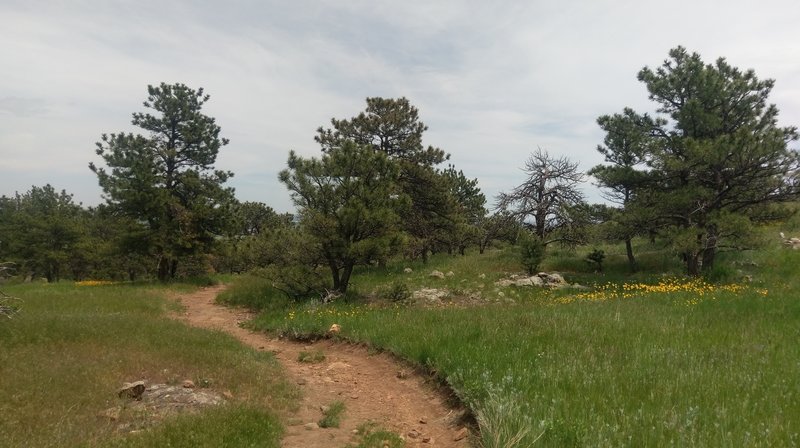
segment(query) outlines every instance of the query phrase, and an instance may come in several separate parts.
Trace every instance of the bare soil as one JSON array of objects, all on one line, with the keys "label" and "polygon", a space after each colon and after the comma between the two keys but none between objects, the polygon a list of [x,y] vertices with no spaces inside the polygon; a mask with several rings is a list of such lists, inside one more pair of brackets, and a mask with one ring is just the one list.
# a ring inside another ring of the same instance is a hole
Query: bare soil
[{"label": "bare soil", "polygon": [[[302,390],[302,401],[296,413],[287,417],[287,433],[282,442],[282,447],[313,448],[341,447],[359,440],[355,430],[365,422],[374,421],[381,427],[404,437],[407,447],[468,447],[468,439],[455,440],[459,432],[463,433],[463,410],[451,408],[448,399],[426,378],[409,369],[388,355],[371,353],[364,347],[327,340],[308,343],[273,338],[241,328],[239,324],[253,317],[245,311],[231,309],[215,304],[215,298],[225,287],[217,286],[178,298],[186,310],[179,318],[191,325],[225,331],[258,350],[267,350],[273,352],[288,374]],[[344,401],[345,409],[339,428],[313,428],[322,417],[321,408],[336,401]],[[300,351],[313,352],[320,351],[326,356],[322,362],[313,363],[298,362]]]}]

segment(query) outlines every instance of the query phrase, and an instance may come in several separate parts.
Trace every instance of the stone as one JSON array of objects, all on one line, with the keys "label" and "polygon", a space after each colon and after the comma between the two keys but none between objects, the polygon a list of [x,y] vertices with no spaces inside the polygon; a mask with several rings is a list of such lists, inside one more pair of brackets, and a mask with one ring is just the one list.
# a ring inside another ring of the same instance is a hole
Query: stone
[{"label": "stone", "polygon": [[338,334],[341,330],[341,326],[338,324],[334,324],[336,323],[332,324],[328,331],[329,334]]},{"label": "stone", "polygon": [[445,274],[446,276],[447,277],[453,277],[455,275],[453,271],[449,271]]},{"label": "stone", "polygon": [[412,269],[408,267],[407,267],[405,268],[404,268],[403,272],[407,274],[409,274],[413,272],[413,269]]},{"label": "stone", "polygon": [[319,425],[315,422],[310,422],[303,425],[304,429],[309,430],[314,430],[319,429]]},{"label": "stone", "polygon": [[222,394],[224,398],[225,398],[228,400],[232,400],[234,397],[232,393],[228,390],[224,390]]},{"label": "stone", "polygon": [[300,385],[304,385],[307,384],[307,380],[304,378],[299,378],[296,380],[296,384]]},{"label": "stone", "polygon": [[321,413],[326,414],[330,409],[330,407],[326,405],[321,405],[319,408]]},{"label": "stone", "polygon": [[191,380],[187,379],[182,382],[182,387],[187,389],[191,389],[195,388],[195,383]]},{"label": "stone", "polygon": [[416,429],[413,429],[407,433],[407,436],[412,439],[416,439],[417,438],[421,435]]},{"label": "stone", "polygon": [[445,278],[445,274],[440,271],[436,270],[433,270],[429,275],[429,277],[440,279],[444,279]]},{"label": "stone", "polygon": [[469,431],[466,427],[462,427],[459,431],[456,432],[453,438],[454,441],[459,441],[464,439],[469,435]]},{"label": "stone", "polygon": [[146,389],[145,382],[140,380],[132,383],[124,383],[117,393],[120,398],[130,398],[140,400]]},{"label": "stone", "polygon": [[412,298],[419,300],[422,300],[430,302],[438,302],[449,295],[449,291],[444,289],[428,288],[424,288],[419,290],[412,292]]},{"label": "stone", "polygon": [[404,370],[399,370],[396,375],[397,378],[400,379],[406,379],[408,376],[408,372]]},{"label": "stone", "polygon": [[484,279],[486,278],[486,274],[482,273],[478,276],[480,279]]},{"label": "stone", "polygon": [[431,443],[431,438],[432,437],[426,436],[422,438],[422,442],[425,443]]},{"label": "stone", "polygon": [[423,424],[427,424],[427,418],[423,416],[419,419],[419,423]]}]

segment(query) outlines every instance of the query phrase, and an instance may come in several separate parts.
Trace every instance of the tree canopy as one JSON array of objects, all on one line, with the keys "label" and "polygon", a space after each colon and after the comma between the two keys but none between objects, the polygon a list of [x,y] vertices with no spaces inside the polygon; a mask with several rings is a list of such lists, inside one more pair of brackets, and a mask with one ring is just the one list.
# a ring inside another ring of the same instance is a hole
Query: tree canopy
[{"label": "tree canopy", "polygon": [[[637,75],[647,88],[650,97],[658,106],[656,119],[627,110],[621,115],[600,118],[600,123],[607,132],[605,156],[612,166],[596,167],[593,171],[603,185],[618,198],[622,197],[628,214],[647,209],[687,263],[687,272],[693,276],[713,267],[715,255],[720,248],[748,247],[751,224],[785,216],[775,205],[797,199],[799,190],[797,182],[798,154],[787,145],[798,138],[797,128],[777,126],[778,108],[767,101],[775,81],[758,79],[753,70],[742,71],[721,58],[711,65],[703,62],[699,54],[677,47],[669,52],[669,58],[657,69],[645,67]],[[616,139],[621,130],[624,140]]]},{"label": "tree canopy", "polygon": [[117,211],[146,227],[147,231],[141,234],[138,244],[156,259],[158,276],[162,281],[175,277],[179,258],[208,250],[216,235],[220,233],[227,218],[225,207],[233,200],[233,190],[222,186],[233,173],[213,169],[220,148],[229,142],[219,137],[220,129],[213,118],[202,113],[202,108],[209,98],[202,89],[194,90],[182,84],[171,85],[163,83],[159,87],[148,86],[148,97],[143,106],[154,111],[155,115],[148,112],[134,113],[132,123],[146,132],[145,136],[124,133],[104,135],[96,150],[109,169],[90,164],[91,170],[96,173],[106,201]]},{"label": "tree canopy", "polygon": [[308,249],[319,255],[330,270],[333,289],[341,294],[347,292],[353,268],[360,264],[367,264],[387,255],[400,241],[400,234],[397,227],[399,209],[405,197],[396,184],[398,173],[397,165],[390,162],[386,154],[351,141],[345,141],[341,145],[329,149],[319,158],[304,159],[291,151],[288,162],[288,168],[280,173],[280,180],[287,186],[295,203],[299,207],[300,224],[308,237]]},{"label": "tree canopy", "polygon": [[[501,193],[498,198],[498,208],[507,211],[516,217],[522,223],[528,224],[533,230],[533,234],[545,244],[558,240],[569,240],[574,239],[572,228],[580,223],[583,215],[584,197],[578,186],[584,181],[584,174],[578,170],[578,164],[565,157],[555,158],[540,148],[530,155],[523,169],[527,176],[525,181],[508,193]],[[567,231],[556,237],[550,238],[556,231]]]}]

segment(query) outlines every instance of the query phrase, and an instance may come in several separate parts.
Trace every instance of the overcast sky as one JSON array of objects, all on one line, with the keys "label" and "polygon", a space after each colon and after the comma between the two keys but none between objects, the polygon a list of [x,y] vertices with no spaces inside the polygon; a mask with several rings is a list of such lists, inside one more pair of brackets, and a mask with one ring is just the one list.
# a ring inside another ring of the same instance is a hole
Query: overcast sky
[{"label": "overcast sky", "polygon": [[519,168],[535,147],[572,158],[585,170],[603,160],[595,149],[603,137],[595,121],[599,115],[621,111],[624,106],[651,112],[645,88],[635,78],[641,67],[661,65],[669,49],[681,44],[710,62],[723,55],[734,67],[754,69],[759,77],[777,80],[770,100],[778,106],[782,125],[800,125],[800,1],[769,1],[494,1],[186,1],[0,1],[0,196],[50,183],[90,206],[101,201],[97,179],[87,168],[101,134],[132,130],[131,113],[143,110],[147,84],[182,82],[212,95],[204,111],[214,117],[231,143],[221,150],[216,167],[236,172],[232,183],[240,200],[262,201],[282,212],[293,208],[285,188],[276,180],[291,148],[309,157],[320,152],[313,139],[316,128],[334,118],[349,118],[365,108],[365,97],[406,97],[420,109],[420,117],[429,127],[424,142],[450,152],[452,163],[478,182],[490,201],[499,192],[512,188],[525,178]]}]

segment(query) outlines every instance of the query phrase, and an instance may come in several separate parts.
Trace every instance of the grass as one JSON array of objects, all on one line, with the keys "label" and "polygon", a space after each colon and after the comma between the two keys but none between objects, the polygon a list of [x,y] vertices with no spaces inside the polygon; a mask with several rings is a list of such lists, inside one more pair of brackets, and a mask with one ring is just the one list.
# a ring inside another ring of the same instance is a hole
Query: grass
[{"label": "grass", "polygon": [[310,351],[301,351],[298,355],[298,362],[307,363],[318,363],[324,361],[326,357],[325,357],[324,353],[320,350]]},{"label": "grass", "polygon": [[[406,262],[361,271],[355,285],[364,295],[402,280],[412,291],[424,286],[457,290],[451,306],[418,308],[393,304],[382,306],[359,303],[310,304],[279,313],[262,314],[253,325],[290,335],[323,334],[333,322],[342,325],[340,336],[387,350],[435,371],[477,415],[483,446],[533,446],[797,446],[800,442],[800,343],[800,275],[800,252],[780,248],[777,242],[768,250],[719,257],[724,268],[717,278],[735,283],[689,282],[679,278],[680,261],[657,247],[638,253],[642,272],[628,273],[622,248],[597,246],[574,252],[552,250],[541,269],[563,271],[569,281],[592,286],[592,292],[549,292],[538,289],[494,287],[494,281],[519,269],[508,250],[464,257],[436,256],[428,266]],[[593,273],[583,258],[593,248],[605,250],[604,274]],[[480,293],[481,308],[459,306],[458,296]],[[427,276],[432,269],[455,272],[453,277],[434,279]],[[752,283],[738,283],[745,274],[753,277]],[[650,247],[650,242],[638,242],[640,249]]]},{"label": "grass", "polygon": [[324,428],[339,428],[342,416],[345,410],[345,404],[341,401],[336,401],[323,410],[323,418],[318,423],[319,427]]},{"label": "grass", "polygon": [[[227,446],[277,446],[282,429],[276,416],[296,405],[297,391],[284,377],[272,355],[246,348],[226,334],[192,328],[166,317],[166,313],[176,306],[164,297],[175,292],[192,290],[192,286],[113,285],[85,286],[61,283],[4,286],[5,291],[24,300],[22,312],[0,323],[0,446],[73,446],[86,445],[153,446],[219,446],[220,434],[228,434],[235,443]],[[219,392],[228,391],[235,397],[229,403],[207,413],[183,416],[167,421],[142,434],[127,436],[116,431],[117,426],[139,418],[124,412],[116,422],[98,417],[98,413],[121,404],[115,393],[122,383],[141,379],[154,383],[178,384],[186,378]]]},{"label": "grass", "polygon": [[402,448],[406,446],[404,441],[396,434],[381,428],[374,422],[369,421],[361,425],[357,429],[357,433],[360,439],[357,445],[348,444],[345,448]]}]

